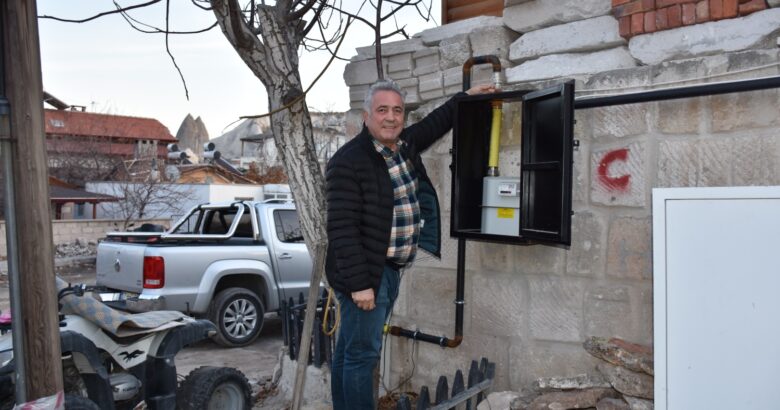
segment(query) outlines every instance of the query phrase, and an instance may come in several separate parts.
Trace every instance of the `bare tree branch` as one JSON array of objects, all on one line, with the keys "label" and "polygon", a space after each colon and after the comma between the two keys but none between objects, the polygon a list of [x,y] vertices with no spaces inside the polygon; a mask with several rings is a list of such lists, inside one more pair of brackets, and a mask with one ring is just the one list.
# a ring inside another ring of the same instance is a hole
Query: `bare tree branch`
[{"label": "bare tree branch", "polygon": [[43,15],[37,17],[44,19],[50,19],[63,22],[79,23],[83,23],[108,15],[112,14],[121,13],[128,10],[145,7],[159,2],[162,0],[151,0],[151,1],[144,3],[123,7],[119,9],[100,13],[91,17],[83,19],[77,20],[69,19],[65,19],[54,16]]},{"label": "bare tree branch", "polygon": [[299,9],[293,12],[286,17],[286,22],[291,22],[297,20],[301,18],[310,10],[311,10],[314,5],[318,0],[308,0],[306,4],[305,4]]},{"label": "bare tree branch", "polygon": [[[260,118],[272,115],[285,110],[296,104],[300,101],[304,99],[306,95],[311,89],[318,81],[327,70],[332,62],[335,58],[335,52],[331,58],[323,69],[309,86],[302,94],[292,101],[281,107],[268,113],[259,115],[245,116],[239,117],[242,119],[247,119]],[[337,52],[341,45],[345,36],[342,37],[337,46],[335,51]],[[350,26],[352,22],[349,18],[346,24],[345,30]]]},{"label": "bare tree branch", "polygon": [[[174,31],[163,29],[157,27],[143,22],[133,17],[127,12],[123,11],[120,14],[131,27],[137,31],[147,34],[196,34],[206,32],[217,26],[217,22],[215,22],[207,28],[190,31]],[[145,26],[152,30],[146,30],[136,26],[136,24]],[[115,0],[113,3],[119,7]]]},{"label": "bare tree branch", "polygon": [[170,50],[169,45],[169,37],[168,33],[170,8],[170,0],[166,0],[166,5],[165,26],[166,30],[165,37],[165,43],[166,51],[170,57],[172,62],[178,73],[182,81],[184,87],[186,99],[189,101],[189,95],[187,85],[182,73],[173,55]]}]

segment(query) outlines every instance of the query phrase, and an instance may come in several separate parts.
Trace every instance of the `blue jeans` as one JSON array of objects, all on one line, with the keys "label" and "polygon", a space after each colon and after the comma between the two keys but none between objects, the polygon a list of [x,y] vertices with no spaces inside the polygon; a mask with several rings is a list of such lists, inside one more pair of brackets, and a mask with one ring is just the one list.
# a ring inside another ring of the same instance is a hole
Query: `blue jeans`
[{"label": "blue jeans", "polygon": [[391,312],[398,293],[400,278],[400,272],[386,266],[382,274],[381,284],[375,299],[376,307],[370,311],[359,309],[352,300],[351,296],[336,292],[340,305],[341,318],[331,372],[331,385],[333,410],[372,410],[376,408],[374,401],[373,371],[378,364],[381,352],[383,327],[387,318]]}]

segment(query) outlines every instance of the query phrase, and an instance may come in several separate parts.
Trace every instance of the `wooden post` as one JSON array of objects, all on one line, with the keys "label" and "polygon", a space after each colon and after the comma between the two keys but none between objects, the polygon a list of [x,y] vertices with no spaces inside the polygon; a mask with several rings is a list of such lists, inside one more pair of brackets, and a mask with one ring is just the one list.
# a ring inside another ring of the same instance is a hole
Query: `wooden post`
[{"label": "wooden post", "polygon": [[34,0],[2,0],[0,4],[0,25],[2,29],[3,79],[10,108],[10,126],[12,146],[16,217],[20,228],[17,235],[19,262],[19,282],[21,286],[21,312],[13,312],[14,320],[24,320],[24,357],[16,359],[24,361],[28,401],[57,394],[63,390],[56,291],[54,272],[52,228],[48,186],[44,120],[42,102],[43,95],[36,4]]}]

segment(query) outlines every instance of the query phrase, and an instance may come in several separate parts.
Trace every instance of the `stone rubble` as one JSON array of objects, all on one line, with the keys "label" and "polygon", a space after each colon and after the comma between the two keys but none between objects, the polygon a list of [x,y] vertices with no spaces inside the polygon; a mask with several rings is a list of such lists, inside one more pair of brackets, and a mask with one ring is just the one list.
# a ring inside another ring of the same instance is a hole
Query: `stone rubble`
[{"label": "stone rubble", "polygon": [[649,375],[654,375],[653,370],[654,366],[652,349],[616,338],[607,339],[596,337],[592,337],[583,343],[583,346],[588,353],[595,357],[617,366],[621,366],[635,372],[643,372]]},{"label": "stone rubble", "polygon": [[593,356],[601,360],[592,373],[580,374],[570,377],[551,377],[539,378],[529,390],[516,392],[506,391],[491,393],[479,407],[494,410],[557,410],[580,409],[613,410],[652,410],[654,381],[652,367],[652,348],[640,345],[616,338],[591,337],[582,344],[585,350]]}]

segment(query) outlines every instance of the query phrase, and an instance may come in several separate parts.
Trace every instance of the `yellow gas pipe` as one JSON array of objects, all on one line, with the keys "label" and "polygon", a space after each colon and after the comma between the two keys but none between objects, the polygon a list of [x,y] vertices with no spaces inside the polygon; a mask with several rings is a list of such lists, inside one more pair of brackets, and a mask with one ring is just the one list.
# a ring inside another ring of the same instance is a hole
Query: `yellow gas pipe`
[{"label": "yellow gas pipe", "polygon": [[498,164],[499,160],[499,147],[502,116],[502,101],[498,100],[491,101],[492,109],[492,117],[488,167],[488,176],[499,176]]}]

